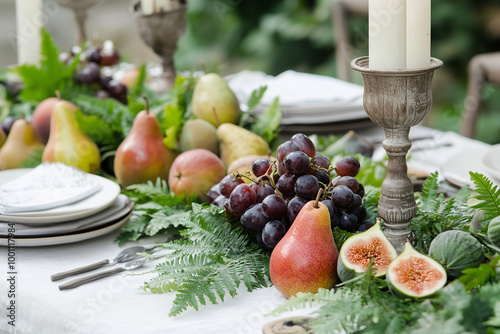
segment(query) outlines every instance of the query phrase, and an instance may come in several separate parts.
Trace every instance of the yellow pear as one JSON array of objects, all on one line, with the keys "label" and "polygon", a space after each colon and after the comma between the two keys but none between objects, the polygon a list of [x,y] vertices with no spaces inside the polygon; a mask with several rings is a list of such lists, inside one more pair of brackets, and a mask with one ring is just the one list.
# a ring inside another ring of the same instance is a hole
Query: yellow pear
[{"label": "yellow pear", "polygon": [[62,101],[55,104],[51,119],[50,136],[42,157],[42,162],[60,162],[72,166],[77,167],[86,172],[92,173],[96,173],[100,166],[100,154],[97,145],[81,131],[72,110]]},{"label": "yellow pear", "polygon": [[24,160],[29,157],[30,153],[34,151],[37,148],[42,148],[42,144],[36,137],[32,124],[24,119],[18,119],[13,124],[6,141],[0,150],[0,169],[2,170],[20,168]]},{"label": "yellow pear", "polygon": [[248,155],[266,155],[270,153],[270,149],[266,141],[259,136],[239,126],[228,123],[223,123],[217,129],[217,136],[219,140],[221,158],[228,167],[233,162],[239,158]]},{"label": "yellow pear", "polygon": [[192,149],[201,148],[207,149],[217,155],[219,154],[219,145],[216,132],[216,127],[210,123],[202,119],[193,119],[185,122],[183,126],[179,140],[179,148],[181,152],[184,152]]},{"label": "yellow pear", "polygon": [[237,98],[222,77],[214,73],[208,73],[201,77],[194,88],[191,105],[193,114],[197,117],[205,120],[217,127],[221,124],[226,123],[236,124],[240,120],[241,112]]}]

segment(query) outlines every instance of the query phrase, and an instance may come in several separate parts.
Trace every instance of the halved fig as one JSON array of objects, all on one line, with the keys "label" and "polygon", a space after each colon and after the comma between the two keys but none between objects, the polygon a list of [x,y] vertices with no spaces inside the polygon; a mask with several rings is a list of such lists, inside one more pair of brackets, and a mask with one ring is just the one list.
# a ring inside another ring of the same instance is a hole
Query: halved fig
[{"label": "halved fig", "polygon": [[389,265],[386,276],[390,289],[399,295],[417,298],[427,297],[433,294],[442,288],[446,284],[447,278],[446,272],[442,265],[431,258],[418,252],[407,242],[402,253]]},{"label": "halved fig", "polygon": [[372,267],[375,271],[375,276],[379,277],[385,275],[389,265],[397,256],[397,252],[380,228],[380,224],[377,220],[377,223],[366,231],[355,235],[346,240],[342,246],[340,251],[337,268],[339,277],[343,282],[353,278],[358,274],[366,272],[372,261]]}]

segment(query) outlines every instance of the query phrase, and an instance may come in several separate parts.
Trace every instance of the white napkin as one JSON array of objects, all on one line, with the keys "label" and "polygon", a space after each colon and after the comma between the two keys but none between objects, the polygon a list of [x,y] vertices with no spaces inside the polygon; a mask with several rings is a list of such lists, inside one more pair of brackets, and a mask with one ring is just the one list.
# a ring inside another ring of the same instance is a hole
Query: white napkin
[{"label": "white napkin", "polygon": [[363,95],[363,87],[331,77],[306,73],[302,73],[288,70],[275,77],[267,75],[262,72],[243,71],[233,75],[226,77],[229,86],[238,98],[241,103],[246,103],[253,90],[266,85],[267,89],[260,103],[267,106],[272,103],[275,98],[279,96],[281,106],[307,106],[311,104],[318,105],[327,105],[332,106],[346,104],[360,99]]},{"label": "white napkin", "polygon": [[44,163],[20,177],[12,181],[0,185],[0,214],[14,213],[45,210],[73,203],[89,196],[100,190],[102,186],[93,178],[86,173],[77,168],[68,166],[61,163]]}]

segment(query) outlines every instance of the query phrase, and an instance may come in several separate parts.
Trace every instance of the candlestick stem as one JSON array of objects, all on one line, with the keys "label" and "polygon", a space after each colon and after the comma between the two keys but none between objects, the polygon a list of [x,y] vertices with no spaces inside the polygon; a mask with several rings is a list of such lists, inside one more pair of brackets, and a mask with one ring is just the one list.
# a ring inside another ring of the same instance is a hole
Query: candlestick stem
[{"label": "candlestick stem", "polygon": [[411,146],[409,138],[409,132],[411,127],[418,124],[430,110],[432,103],[432,80],[434,71],[443,65],[442,61],[432,58],[428,67],[402,70],[379,70],[369,69],[369,57],[361,57],[353,60],[352,67],[363,74],[364,88],[364,107],[368,115],[373,121],[384,129],[386,138],[383,143],[383,147],[386,151],[388,156],[387,175],[382,185],[378,209],[378,213],[383,220],[385,228],[384,232],[399,253],[403,250],[404,244],[410,233],[410,222],[416,213],[416,205],[412,184],[407,174],[406,156]]}]

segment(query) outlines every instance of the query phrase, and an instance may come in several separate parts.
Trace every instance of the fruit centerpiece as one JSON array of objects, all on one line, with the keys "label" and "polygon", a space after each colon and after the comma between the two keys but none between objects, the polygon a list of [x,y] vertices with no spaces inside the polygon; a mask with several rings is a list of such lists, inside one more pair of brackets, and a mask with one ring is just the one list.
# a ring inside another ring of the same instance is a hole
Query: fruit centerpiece
[{"label": "fruit centerpiece", "polygon": [[[384,332],[397,333],[420,332],[493,332],[499,328],[497,295],[500,291],[497,275],[500,247],[500,191],[481,174],[470,173],[476,187],[475,193],[464,187],[451,200],[438,192],[438,174],[433,174],[426,180],[420,193],[416,193],[417,213],[410,223],[411,232],[402,253],[398,254],[384,233],[385,226],[376,210],[385,173],[385,161],[378,162],[360,154],[346,155],[341,144],[358,140],[351,133],[342,139],[297,133],[286,140],[278,137],[281,113],[277,97],[258,120],[251,113],[266,91],[265,86],[253,92],[244,111],[223,78],[213,73],[196,78],[177,76],[174,88],[160,96],[148,88],[145,66],[132,72],[132,84],[122,72],[122,83],[115,72],[119,66],[119,55],[110,45],[94,46],[62,56],[46,32],[42,32],[44,57],[39,68],[26,65],[14,69],[24,85],[20,91],[13,91],[10,81],[5,79],[2,130],[9,136],[0,151],[0,169],[36,166],[43,161],[58,161],[106,176],[121,184],[123,192],[134,201],[135,216],[123,228],[116,242],[122,243],[152,236],[165,238],[160,244],[168,253],[153,270],[153,276],[142,288],[153,293],[176,293],[169,316],[175,316],[190,308],[198,309],[209,301],[215,304],[237,294],[243,286],[249,291],[272,285],[289,299],[274,314],[312,304],[318,307],[307,326],[316,333],[341,332]],[[372,147],[359,140],[358,152],[372,152]],[[42,88],[38,86],[39,77],[49,77]],[[475,199],[478,204],[468,205],[469,199]]]}]

